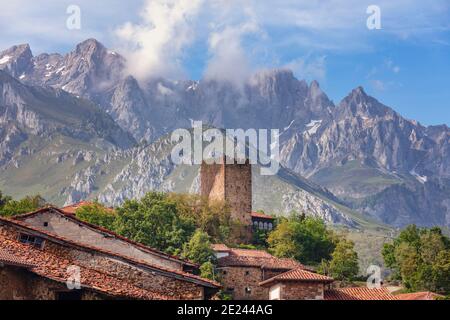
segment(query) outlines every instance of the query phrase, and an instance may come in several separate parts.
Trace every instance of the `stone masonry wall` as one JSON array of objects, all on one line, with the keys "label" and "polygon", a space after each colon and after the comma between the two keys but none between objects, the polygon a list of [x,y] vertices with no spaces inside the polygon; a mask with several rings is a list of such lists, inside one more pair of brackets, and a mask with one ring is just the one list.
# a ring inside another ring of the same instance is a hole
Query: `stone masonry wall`
[{"label": "stone masonry wall", "polygon": [[[0,267],[0,300],[55,300],[57,297],[57,292],[64,292],[68,291],[67,287],[63,284],[58,282],[41,277],[21,268],[6,266]],[[96,300],[105,298],[107,297],[98,293],[83,289],[81,292],[81,300]]]},{"label": "stone masonry wall", "polygon": [[[66,258],[75,265],[83,266],[113,275],[117,278],[131,280],[143,288],[152,290],[175,299],[204,299],[204,288],[199,284],[171,277],[154,272],[142,266],[132,264],[125,260],[93,251],[91,252],[60,244],[46,240],[42,250],[58,256],[63,259]],[[11,239],[16,239],[19,235],[18,231],[14,228],[2,226],[0,229],[1,233]]]},{"label": "stone masonry wall", "polygon": [[[134,245],[120,239],[106,236],[99,231],[79,224],[57,213],[50,211],[30,216],[22,221],[38,229],[55,234],[67,239],[80,243],[96,247],[119,254],[166,268],[178,270],[182,270],[183,267],[181,262],[174,261],[141,249]],[[47,222],[47,226],[43,225]]]},{"label": "stone masonry wall", "polygon": [[225,180],[224,171],[224,166],[221,164],[210,164],[202,163],[201,170],[201,194],[211,200],[221,201],[225,201],[224,178]]},{"label": "stone masonry wall", "polygon": [[324,284],[319,282],[286,282],[281,283],[281,300],[324,300]]},{"label": "stone masonry wall", "polygon": [[211,200],[218,200],[225,201],[230,206],[231,216],[240,221],[245,225],[251,225],[252,197],[252,169],[250,164],[210,164],[203,163],[201,167],[201,194],[207,197]]},{"label": "stone masonry wall", "polygon": [[[260,287],[259,282],[263,281],[261,268],[257,267],[225,267],[221,269],[221,282],[223,286],[223,290],[227,291],[232,288],[233,300],[268,300],[268,288]],[[246,292],[246,288],[250,288],[250,292]]]},{"label": "stone masonry wall", "polygon": [[251,217],[252,207],[252,170],[251,166],[248,162],[247,164],[241,164],[225,165],[225,198],[231,209],[231,214],[245,225],[251,225],[252,223]]}]

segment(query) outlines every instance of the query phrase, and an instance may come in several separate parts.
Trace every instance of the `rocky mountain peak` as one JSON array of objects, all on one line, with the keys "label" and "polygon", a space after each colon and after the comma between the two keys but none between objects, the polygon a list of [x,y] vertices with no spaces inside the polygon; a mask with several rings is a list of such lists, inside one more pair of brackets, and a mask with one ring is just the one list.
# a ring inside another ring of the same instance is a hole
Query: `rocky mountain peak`
[{"label": "rocky mountain peak", "polygon": [[352,90],[352,91],[349,95],[342,100],[338,109],[338,113],[347,117],[352,116],[354,117],[357,116],[364,118],[385,117],[389,115],[393,116],[395,112],[391,109],[384,105],[374,98],[370,96],[364,91],[363,87],[360,86]]},{"label": "rocky mountain peak", "polygon": [[6,51],[6,52],[11,54],[16,57],[23,56],[30,57],[31,59],[32,55],[32,53],[29,44],[21,44],[13,46],[7,50]]},{"label": "rocky mountain peak", "polygon": [[258,72],[253,75],[252,79],[254,84],[259,85],[263,84],[280,85],[286,84],[295,81],[299,81],[295,77],[292,71],[288,69],[272,69],[270,70],[263,70]]},{"label": "rocky mountain peak", "polygon": [[103,44],[102,44],[98,41],[95,39],[91,38],[84,41],[80,43],[76,46],[75,53],[79,55],[86,56],[91,56],[97,54],[101,54],[107,51]]},{"label": "rocky mountain peak", "polygon": [[32,65],[31,61],[33,57],[29,44],[22,44],[20,45],[16,45],[4,51],[0,52],[0,69],[5,70],[9,73],[15,77],[19,77],[31,69]]}]

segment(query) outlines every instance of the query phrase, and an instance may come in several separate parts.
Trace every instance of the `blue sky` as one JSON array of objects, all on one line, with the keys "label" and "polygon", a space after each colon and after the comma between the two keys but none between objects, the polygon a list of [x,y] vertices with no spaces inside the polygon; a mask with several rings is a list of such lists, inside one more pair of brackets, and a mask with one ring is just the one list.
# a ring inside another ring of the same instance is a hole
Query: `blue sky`
[{"label": "blue sky", "polygon": [[[79,42],[90,37],[96,38],[110,48],[119,51],[129,59],[129,72],[142,79],[154,76],[163,76],[173,78],[220,78],[240,84],[250,74],[260,69],[275,68],[292,68],[297,78],[317,79],[329,97],[337,103],[354,88],[360,85],[370,94],[408,118],[417,120],[426,125],[445,123],[450,126],[450,0],[417,1],[411,0],[307,0],[243,0],[179,0],[100,1],[74,0],[10,1],[0,0],[0,47],[5,48],[18,43],[29,42],[34,53],[49,52],[68,52]],[[66,29],[67,7],[73,3],[81,8],[81,30]],[[366,11],[369,5],[378,5],[381,13],[381,30],[369,30],[365,24],[369,16]]]}]

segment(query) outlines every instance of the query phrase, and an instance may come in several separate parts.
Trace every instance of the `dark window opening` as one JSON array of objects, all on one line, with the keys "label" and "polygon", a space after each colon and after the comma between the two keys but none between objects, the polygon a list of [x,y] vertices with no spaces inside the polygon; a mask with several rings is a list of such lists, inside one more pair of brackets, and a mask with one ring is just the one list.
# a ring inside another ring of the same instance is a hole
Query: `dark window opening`
[{"label": "dark window opening", "polygon": [[245,271],[245,275],[249,275],[251,273],[249,271]]},{"label": "dark window opening", "polygon": [[245,289],[245,293],[247,294],[251,294],[252,290],[250,287],[246,287]]},{"label": "dark window opening", "polygon": [[81,300],[82,296],[81,290],[72,290],[70,291],[66,291],[56,292],[56,300]]},{"label": "dark window opening", "polygon": [[43,223],[44,227],[48,227],[48,222],[45,222]]},{"label": "dark window opening", "polygon": [[224,269],[222,272],[223,275],[226,275],[227,273],[226,269],[225,271]]},{"label": "dark window opening", "polygon": [[39,237],[33,236],[26,234],[20,234],[20,239],[18,240],[22,243],[32,245],[38,248],[42,248],[43,243],[44,241],[43,239]]}]

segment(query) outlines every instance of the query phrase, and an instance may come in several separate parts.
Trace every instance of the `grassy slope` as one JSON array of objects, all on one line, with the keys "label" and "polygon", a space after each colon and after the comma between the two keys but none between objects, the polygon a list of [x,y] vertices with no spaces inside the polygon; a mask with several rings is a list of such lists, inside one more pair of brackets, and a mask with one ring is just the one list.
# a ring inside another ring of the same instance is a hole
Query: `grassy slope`
[{"label": "grassy slope", "polygon": [[358,161],[348,161],[345,165],[327,168],[319,171],[310,178],[315,182],[326,187],[331,190],[336,194],[347,199],[364,197],[370,194],[375,194],[393,184],[397,184],[402,182],[402,180],[395,176],[385,173],[378,169],[362,164]]}]

